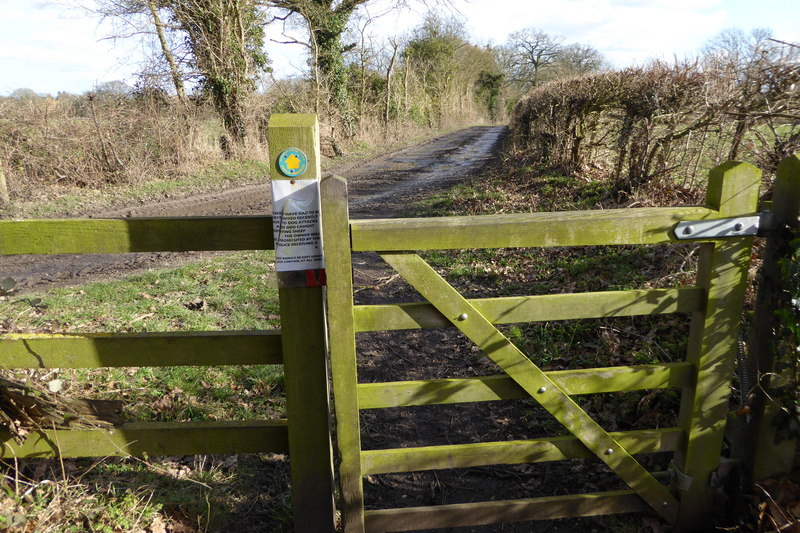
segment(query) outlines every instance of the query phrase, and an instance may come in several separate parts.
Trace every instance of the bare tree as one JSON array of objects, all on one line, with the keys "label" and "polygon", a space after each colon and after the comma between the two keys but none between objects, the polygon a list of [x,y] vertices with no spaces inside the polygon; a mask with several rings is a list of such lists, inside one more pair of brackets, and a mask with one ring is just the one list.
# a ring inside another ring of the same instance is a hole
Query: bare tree
[{"label": "bare tree", "polygon": [[531,88],[539,84],[542,80],[542,72],[545,68],[554,63],[562,47],[563,38],[549,34],[537,28],[527,28],[510,34],[501,57],[508,81],[517,84],[522,92],[526,92]]},{"label": "bare tree", "polygon": [[385,103],[383,117],[384,125],[388,126],[390,119],[392,99],[393,98],[392,85],[392,81],[400,47],[400,41],[396,38],[390,38],[388,42],[390,46],[391,52],[386,69],[385,75],[386,85]]},{"label": "bare tree", "polygon": [[156,0],[147,0],[147,6],[156,32],[163,56],[168,65],[172,81],[176,91],[177,96],[180,102],[185,104],[187,99],[184,87],[184,81],[177,62],[168,41],[166,25],[162,22]]},{"label": "bare tree", "polygon": [[184,81],[187,75],[179,58],[179,54],[176,49],[181,47],[182,42],[177,42],[174,35],[176,28],[163,21],[163,16],[171,16],[163,0],[96,0],[94,4],[77,4],[83,9],[110,21],[114,24],[115,34],[109,37],[113,39],[134,37],[149,41],[157,53],[166,64],[171,82],[180,101],[186,103]]},{"label": "bare tree", "polygon": [[328,85],[330,93],[330,102],[336,107],[347,108],[349,101],[347,78],[343,55],[349,47],[341,42],[349,20],[358,7],[364,4],[369,0],[262,0],[262,3],[285,10],[286,14],[282,18],[295,14],[299,15],[305,22],[309,36],[308,46],[311,48],[313,65],[319,75]]},{"label": "bare tree", "polygon": [[[773,40],[771,30],[760,28],[754,29],[749,33],[736,28],[725,30],[713,38],[703,47],[704,69],[714,77],[719,88],[727,95],[732,104],[727,112],[734,120],[731,146],[728,155],[731,160],[737,158],[749,131],[764,144],[774,144],[780,158],[788,147],[779,148],[785,141],[781,139],[776,122],[785,123],[792,120],[797,124],[796,101],[797,97],[796,86],[800,72],[800,48]],[[755,128],[760,123],[771,129],[773,140],[767,141],[764,131]],[[790,146],[797,147],[797,133],[793,132]]]},{"label": "bare tree", "polygon": [[561,78],[600,71],[609,68],[609,63],[602,53],[592,46],[587,44],[573,43],[560,48],[552,65],[552,78]]}]

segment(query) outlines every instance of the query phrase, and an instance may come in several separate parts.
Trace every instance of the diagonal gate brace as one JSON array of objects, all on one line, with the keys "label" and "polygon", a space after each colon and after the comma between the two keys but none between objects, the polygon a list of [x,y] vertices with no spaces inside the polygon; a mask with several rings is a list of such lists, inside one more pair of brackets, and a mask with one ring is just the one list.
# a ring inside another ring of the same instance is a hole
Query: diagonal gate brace
[{"label": "diagonal gate brace", "polygon": [[679,504],[670,491],[660,483],[634,458],[537,366],[527,357],[455,289],[415,253],[384,253],[380,256],[391,266],[463,333],[474,342],[517,383],[634,490],[637,494],[659,514],[671,523],[676,521]]}]

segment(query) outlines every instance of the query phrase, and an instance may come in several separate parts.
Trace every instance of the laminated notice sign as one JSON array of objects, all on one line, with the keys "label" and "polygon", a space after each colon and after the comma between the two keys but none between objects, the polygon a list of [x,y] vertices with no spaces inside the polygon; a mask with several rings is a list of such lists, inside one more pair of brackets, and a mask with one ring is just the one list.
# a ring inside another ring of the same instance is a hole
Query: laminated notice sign
[{"label": "laminated notice sign", "polygon": [[322,253],[320,221],[319,181],[313,179],[281,180],[272,180],[273,224],[276,272],[283,272],[324,268]]}]

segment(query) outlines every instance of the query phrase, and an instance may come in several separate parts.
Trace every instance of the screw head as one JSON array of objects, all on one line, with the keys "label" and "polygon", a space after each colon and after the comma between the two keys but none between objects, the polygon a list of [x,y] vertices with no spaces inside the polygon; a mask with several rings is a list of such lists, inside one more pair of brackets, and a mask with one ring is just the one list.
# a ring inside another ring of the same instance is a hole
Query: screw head
[{"label": "screw head", "polygon": [[459,315],[458,319],[459,321],[463,321],[467,319],[468,317],[469,316],[465,313],[463,313]]},{"label": "screw head", "polygon": [[666,507],[670,504],[666,501],[663,501],[661,505],[663,506],[661,507]]},{"label": "screw head", "polygon": [[743,229],[743,225],[741,222],[737,222],[734,227],[734,231],[739,232]]},{"label": "screw head", "polygon": [[605,450],[605,455],[610,455],[614,453],[614,450],[611,448],[609,448]]},{"label": "screw head", "polygon": [[692,234],[694,230],[693,226],[686,226],[685,228],[684,226],[683,233],[686,235]]},{"label": "screw head", "polygon": [[538,389],[538,393],[543,393],[547,391],[547,388],[544,386],[543,386]]}]

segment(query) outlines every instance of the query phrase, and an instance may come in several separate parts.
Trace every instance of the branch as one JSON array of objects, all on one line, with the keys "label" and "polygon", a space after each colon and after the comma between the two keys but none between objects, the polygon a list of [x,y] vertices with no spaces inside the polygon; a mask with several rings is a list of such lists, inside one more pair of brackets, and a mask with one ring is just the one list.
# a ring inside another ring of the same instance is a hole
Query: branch
[{"label": "branch", "polygon": [[795,48],[800,48],[800,44],[788,42],[780,40],[773,38],[769,38],[768,40],[781,44]]}]

